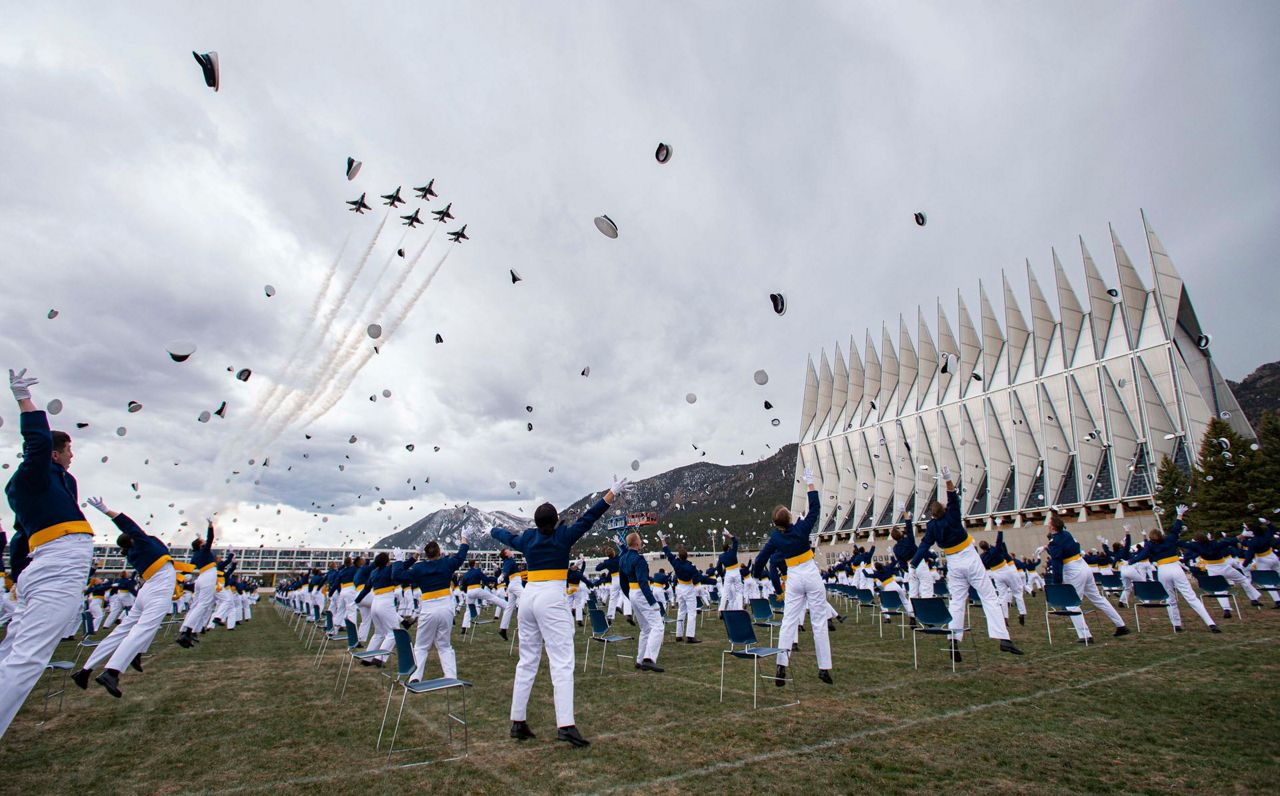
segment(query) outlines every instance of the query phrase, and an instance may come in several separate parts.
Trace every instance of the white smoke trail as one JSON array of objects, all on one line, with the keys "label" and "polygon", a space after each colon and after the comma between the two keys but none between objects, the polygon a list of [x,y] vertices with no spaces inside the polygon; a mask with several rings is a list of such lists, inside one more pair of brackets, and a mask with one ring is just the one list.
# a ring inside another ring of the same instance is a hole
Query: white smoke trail
[{"label": "white smoke trail", "polygon": [[286,361],[285,369],[268,390],[259,395],[254,405],[246,415],[248,427],[254,425],[259,421],[262,411],[275,400],[286,384],[291,384],[296,377],[296,372],[303,360],[302,353],[304,345],[313,348],[323,336],[323,329],[317,322],[327,294],[350,240],[351,234],[347,234],[337,255],[325,273],[320,287],[313,301],[310,313],[307,317],[307,326],[303,333],[297,336]]},{"label": "white smoke trail", "polygon": [[[264,402],[265,411],[250,417],[237,435],[223,445],[209,472],[210,483],[205,491],[223,495],[227,490],[225,475],[234,463],[238,464],[244,460],[250,449],[258,446],[262,437],[262,427],[277,417],[283,408],[298,403],[300,393],[314,388],[314,378],[303,387],[292,384],[284,384],[281,390],[268,390],[273,394],[270,403]],[[317,331],[310,345],[298,346],[299,367],[315,361],[316,354],[325,348],[326,334],[366,265],[389,216],[389,210],[382,218],[353,272],[343,282],[335,299],[319,317],[318,322],[308,325]],[[328,293],[330,277],[324,284],[324,293]],[[315,303],[322,304],[324,296],[320,295]],[[313,378],[317,368],[313,366]]]},{"label": "white smoke trail", "polygon": [[[334,360],[334,367],[327,369],[321,381],[325,386],[321,394],[315,396],[315,400],[308,403],[312,406],[326,401],[333,391],[344,392],[355,376],[349,372],[350,367],[359,355],[367,335],[366,312],[368,305],[376,294],[371,292],[357,314],[356,320],[348,329],[341,343],[344,352]],[[380,297],[375,306],[386,307],[398,296],[417,264],[433,240],[437,227],[433,229],[427,240],[409,261],[398,277]],[[301,407],[290,420],[297,419],[307,407]],[[314,416],[307,423],[313,422]],[[384,340],[377,345],[382,346]]]},{"label": "white smoke trail", "polygon": [[[454,247],[450,247],[441,257],[423,282],[403,307],[400,312],[384,329],[382,343],[384,347],[404,322],[443,266]],[[341,398],[356,376],[373,356],[372,350],[366,350],[354,367],[345,376],[345,380],[339,383],[337,389],[328,391],[327,396],[317,409],[312,411],[302,425],[307,426],[324,416]]]},{"label": "white smoke trail", "polygon": [[[306,395],[316,387],[325,363],[332,356],[333,348],[329,346],[329,351],[319,360],[315,361],[315,353],[325,350],[328,339],[328,332],[366,266],[390,214],[389,210],[383,217],[374,234],[352,273],[345,281],[335,301],[328,307],[319,324],[320,334],[313,349],[304,357],[304,362],[312,362],[311,375],[301,387],[291,386],[286,388],[290,391],[267,410],[267,414],[259,419],[259,424],[271,423],[284,410],[286,416],[298,402],[305,400]],[[254,428],[246,429],[247,434],[255,432]]]}]

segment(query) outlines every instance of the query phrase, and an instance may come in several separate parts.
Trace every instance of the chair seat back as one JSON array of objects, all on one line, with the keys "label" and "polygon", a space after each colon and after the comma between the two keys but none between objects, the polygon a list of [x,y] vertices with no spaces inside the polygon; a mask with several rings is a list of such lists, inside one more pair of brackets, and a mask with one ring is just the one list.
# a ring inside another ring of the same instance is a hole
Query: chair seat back
[{"label": "chair seat back", "polygon": [[414,672],[416,668],[413,649],[410,637],[407,631],[402,628],[395,628],[393,631],[397,661],[397,674],[401,677],[406,677]]},{"label": "chair seat back", "polygon": [[892,591],[881,591],[879,596],[881,608],[887,611],[898,611],[902,610],[904,606],[902,601],[900,592]]},{"label": "chair seat back", "polygon": [[1080,596],[1072,584],[1046,584],[1045,589],[1045,596],[1046,602],[1050,609],[1062,611],[1079,609],[1081,604]]},{"label": "chair seat back", "polygon": [[1143,603],[1159,603],[1166,602],[1169,597],[1168,593],[1160,581],[1136,581],[1134,584],[1134,593],[1137,600]]},{"label": "chair seat back", "polygon": [[359,641],[357,627],[350,619],[344,621],[348,645],[349,650],[354,650],[359,646]]},{"label": "chair seat back", "polygon": [[773,613],[767,600],[763,598],[752,598],[750,601],[751,617],[754,621],[761,622],[772,620]]},{"label": "chair seat back", "polygon": [[728,639],[732,645],[740,645],[753,646],[757,644],[757,639],[752,624],[752,620],[746,611],[738,610],[727,610],[722,613]]},{"label": "chair seat back", "polygon": [[609,627],[603,612],[598,609],[589,609],[589,614],[592,627],[592,634],[598,637],[606,635],[609,631]]},{"label": "chair seat back", "polygon": [[1229,583],[1223,575],[1202,575],[1199,579],[1199,586],[1202,592],[1215,595],[1228,593],[1230,589]]},{"label": "chair seat back", "polygon": [[952,620],[947,598],[939,597],[932,597],[928,598],[914,598],[912,603],[917,623],[932,628],[940,628],[949,626]]}]

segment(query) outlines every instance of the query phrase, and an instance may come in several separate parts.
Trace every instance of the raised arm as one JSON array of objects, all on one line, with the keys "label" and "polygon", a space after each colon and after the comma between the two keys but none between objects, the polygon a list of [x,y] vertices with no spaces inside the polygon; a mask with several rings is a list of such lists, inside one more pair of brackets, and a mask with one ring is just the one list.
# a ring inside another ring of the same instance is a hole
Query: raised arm
[{"label": "raised arm", "polygon": [[214,526],[212,520],[208,520],[208,524],[206,540],[206,549],[211,550],[214,542],[215,535]]},{"label": "raised arm", "polygon": [[14,478],[17,483],[28,489],[39,490],[47,488],[50,480],[50,467],[53,450],[52,434],[45,413],[37,410],[33,407],[28,411],[24,411],[20,416],[20,431],[23,438],[23,459],[17,466]]},{"label": "raised arm", "polygon": [[[818,492],[810,481],[808,495],[808,510],[805,517],[801,520],[793,525],[793,530],[802,535],[808,536],[819,518],[820,510],[820,497]],[[811,474],[806,469],[806,477],[811,477]]]},{"label": "raised arm", "polygon": [[759,579],[764,575],[766,568],[773,553],[776,549],[772,533],[769,539],[764,546],[755,557],[755,562],[752,568],[753,577]]},{"label": "raised arm", "polygon": [[519,544],[520,537],[513,532],[503,528],[497,527],[491,529],[490,536],[506,546],[524,553],[523,547]]},{"label": "raised arm", "polygon": [[451,571],[455,571],[463,565],[466,561],[469,548],[468,543],[464,540],[460,545],[456,554],[450,558],[450,567]]}]

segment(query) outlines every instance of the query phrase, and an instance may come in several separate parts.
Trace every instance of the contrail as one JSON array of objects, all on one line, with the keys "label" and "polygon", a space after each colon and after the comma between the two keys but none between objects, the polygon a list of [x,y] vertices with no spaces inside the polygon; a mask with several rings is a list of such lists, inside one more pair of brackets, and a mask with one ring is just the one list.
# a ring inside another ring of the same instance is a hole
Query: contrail
[{"label": "contrail", "polygon": [[[326,385],[321,393],[308,403],[312,406],[328,398],[329,394],[335,390],[345,393],[346,385],[350,384],[355,374],[348,371],[360,352],[366,332],[365,313],[370,300],[376,295],[371,291],[342,341],[343,352],[322,375],[321,383]],[[433,229],[427,240],[413,257],[377,303],[377,307],[387,307],[398,296],[417,264],[433,240],[437,227]],[[297,419],[307,407],[301,407],[291,416],[290,421]],[[385,344],[386,329],[378,345]]]},{"label": "contrail", "polygon": [[[273,388],[269,392],[272,403],[262,402],[266,412],[258,412],[235,437],[222,447],[210,472],[210,478],[218,478],[229,469],[229,464],[244,459],[247,448],[257,445],[262,436],[260,430],[261,425],[269,422],[285,407],[297,402],[300,388],[290,383],[282,387],[284,394],[280,395],[281,390]],[[351,275],[345,279],[333,304],[329,306],[317,322],[309,325],[317,331],[310,345],[300,343],[295,349],[300,366],[313,361],[316,353],[324,347],[326,334],[362,272],[372,252],[389,216],[390,210],[382,218],[374,234]],[[315,306],[323,305],[324,296],[328,291],[332,276],[327,276],[321,294],[317,296]],[[309,390],[314,388],[314,381],[309,381],[304,389]],[[224,485],[214,482],[213,487],[221,492]]]},{"label": "contrail", "polygon": [[[404,306],[401,311],[384,330],[382,340],[384,346],[403,323],[418,301],[430,285],[454,248],[450,247],[441,257],[427,277]],[[312,411],[303,424],[304,428],[325,415],[341,398],[356,376],[373,355],[372,350],[366,350],[353,369],[348,372],[337,390],[330,390],[327,397],[317,410]]]},{"label": "contrail", "polygon": [[304,332],[295,338],[294,345],[286,361],[286,367],[279,377],[265,393],[261,393],[253,407],[246,416],[249,427],[256,424],[264,408],[272,403],[285,385],[292,383],[296,377],[295,373],[302,359],[300,355],[305,344],[315,345],[312,341],[318,332],[323,336],[323,330],[317,323],[324,301],[350,240],[351,234],[349,231],[337,255],[325,273],[321,286],[315,297],[308,318],[308,323]]}]

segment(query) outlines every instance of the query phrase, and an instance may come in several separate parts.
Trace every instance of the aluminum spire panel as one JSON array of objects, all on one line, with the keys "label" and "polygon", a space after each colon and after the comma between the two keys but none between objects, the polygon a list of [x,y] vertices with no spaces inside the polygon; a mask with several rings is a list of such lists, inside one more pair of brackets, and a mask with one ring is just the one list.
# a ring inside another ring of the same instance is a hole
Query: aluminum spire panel
[{"label": "aluminum spire panel", "polygon": [[1056,324],[1047,301],[1040,287],[1028,260],[1026,266],[1030,299],[1030,306],[1033,343],[1035,358],[1034,374],[1027,374],[1038,376],[1043,374],[1052,342]]},{"label": "aluminum spire panel", "polygon": [[1084,313],[1055,250],[1052,252],[1061,321],[1061,335],[1063,343],[1063,354],[1064,366],[1070,368],[1074,363],[1074,356],[1077,350],[1084,323]]}]

